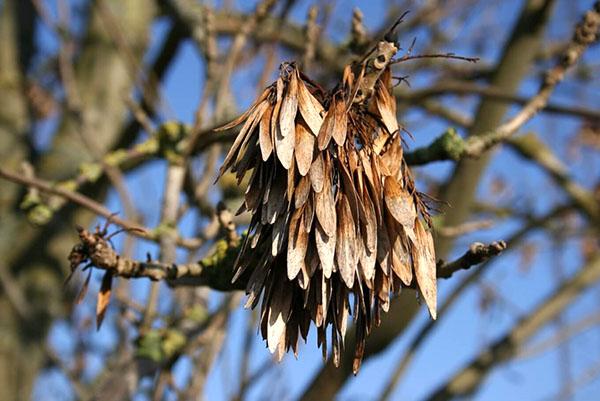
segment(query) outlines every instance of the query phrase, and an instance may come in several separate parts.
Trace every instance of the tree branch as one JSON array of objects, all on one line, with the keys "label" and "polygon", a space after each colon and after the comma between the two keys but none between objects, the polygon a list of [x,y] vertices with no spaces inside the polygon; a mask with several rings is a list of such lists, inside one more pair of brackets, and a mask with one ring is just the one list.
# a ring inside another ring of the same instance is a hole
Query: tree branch
[{"label": "tree branch", "polygon": [[568,168],[557,158],[549,147],[539,139],[537,135],[532,133],[515,138],[511,138],[508,143],[510,147],[516,151],[521,156],[534,162],[549,174],[556,184],[563,189],[577,207],[588,217],[600,223],[600,205],[591,192],[582,187],[573,180],[568,171]]},{"label": "tree branch", "polygon": [[[398,363],[387,385],[379,398],[380,401],[386,401],[390,399],[392,392],[403,377],[409,365],[420,348],[429,337],[429,335],[444,317],[446,312],[452,307],[461,296],[467,288],[477,281],[491,266],[491,260],[486,260],[478,269],[474,270],[454,287],[452,291],[445,299],[439,310],[437,321],[430,320],[425,323],[413,337],[405,353]],[[506,243],[508,249],[513,250],[517,249],[519,244],[523,242],[523,239],[533,231],[544,227],[556,219],[563,216],[572,209],[570,205],[562,205],[553,209],[545,215],[531,219],[522,227],[509,237]]]},{"label": "tree branch", "polygon": [[[120,218],[100,203],[78,192],[72,191],[65,186],[55,185],[47,181],[34,177],[29,177],[23,176],[0,167],[0,177],[24,186],[38,189],[49,194],[58,196],[83,207],[93,212],[98,215],[102,216],[138,237],[153,241],[158,241],[158,234],[152,230],[144,228],[138,224],[125,219]],[[176,242],[178,246],[190,249],[196,249],[200,244],[200,239],[189,239],[177,238]]]},{"label": "tree branch", "polygon": [[505,241],[497,241],[487,245],[477,242],[471,244],[468,251],[462,256],[453,262],[447,263],[440,260],[437,266],[437,277],[446,279],[451,277],[456,271],[468,269],[473,266],[477,265],[499,254],[507,248],[507,245]]},{"label": "tree branch", "polygon": [[[233,283],[231,281],[234,275],[234,266],[242,240],[231,227],[231,215],[227,209],[219,208],[219,221],[225,232],[226,238],[217,241],[211,254],[200,261],[192,263],[168,263],[151,260],[149,255],[147,261],[140,261],[120,256],[116,250],[111,246],[106,231],[98,228],[94,233],[82,228],[78,228],[80,240],[73,248],[69,257],[71,264],[71,270],[75,271],[79,265],[84,264],[84,269],[90,266],[112,272],[114,276],[126,278],[147,278],[153,281],[165,281],[172,286],[207,286],[213,289],[223,291],[244,290],[252,269]],[[438,262],[437,272],[439,278],[449,279],[457,270],[465,270],[477,265],[502,252],[506,247],[506,242],[498,241],[490,244],[474,243],[465,254],[456,260],[448,263]]]},{"label": "tree branch", "polygon": [[581,22],[577,25],[572,39],[553,68],[546,72],[537,94],[528,101],[517,115],[495,129],[478,135],[474,135],[464,140],[453,130],[449,130],[428,146],[409,153],[405,156],[408,163],[414,165],[426,164],[433,161],[450,160],[459,160],[465,157],[477,158],[497,144],[507,140],[522,126],[539,112],[547,106],[550,96],[557,84],[563,80],[568,70],[575,65],[588,46],[595,42],[600,28],[600,3],[596,3],[593,10],[588,11]]},{"label": "tree branch", "polygon": [[[412,91],[401,90],[399,85],[394,93],[398,100],[406,103],[422,102],[432,97],[446,95],[478,95],[482,97],[497,101],[522,105],[526,105],[529,101],[528,97],[516,95],[494,86],[483,86],[474,83],[461,81],[449,81],[424,89]],[[594,120],[600,119],[600,113],[598,110],[575,106],[567,106],[548,103],[541,111],[554,114],[568,115],[585,119]]]},{"label": "tree branch", "polygon": [[474,393],[479,387],[495,365],[513,358],[517,353],[522,345],[529,339],[542,327],[561,313],[586,289],[600,279],[600,255],[596,254],[587,262],[573,278],[560,285],[549,297],[540,303],[538,307],[519,321],[508,333],[486,348],[478,355],[463,369],[456,374],[446,383],[441,386],[431,395],[426,399],[430,401],[442,401],[467,396]]}]

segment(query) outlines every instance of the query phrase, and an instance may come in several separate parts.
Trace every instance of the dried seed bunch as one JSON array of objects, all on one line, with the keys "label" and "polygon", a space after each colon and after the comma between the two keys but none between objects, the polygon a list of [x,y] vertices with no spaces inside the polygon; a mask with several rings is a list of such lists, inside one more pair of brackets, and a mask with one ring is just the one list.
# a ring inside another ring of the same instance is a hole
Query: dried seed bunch
[{"label": "dried seed bunch", "polygon": [[403,286],[417,286],[434,319],[436,304],[436,270],[432,236],[426,227],[429,222],[428,210],[414,184],[410,171],[403,158],[402,143],[391,82],[390,61],[397,51],[396,43],[385,40],[379,43],[362,62],[346,67],[341,84],[331,91],[325,91],[302,73],[294,63],[282,63],[278,80],[268,87],[245,113],[221,130],[243,124],[222,166],[220,174],[230,169],[240,182],[247,172],[251,175],[240,212],[249,211],[253,216],[238,259],[234,280],[250,268],[246,307],[256,307],[262,297],[260,330],[271,352],[276,352],[278,359],[291,348],[297,354],[299,336],[306,340],[311,322],[315,323],[323,356],[327,355],[327,331],[331,327],[333,361],[338,365],[349,315],[353,315],[356,333],[354,372],[358,372],[364,351],[365,340],[374,324],[379,324],[381,311],[388,311],[391,296],[400,292]]}]

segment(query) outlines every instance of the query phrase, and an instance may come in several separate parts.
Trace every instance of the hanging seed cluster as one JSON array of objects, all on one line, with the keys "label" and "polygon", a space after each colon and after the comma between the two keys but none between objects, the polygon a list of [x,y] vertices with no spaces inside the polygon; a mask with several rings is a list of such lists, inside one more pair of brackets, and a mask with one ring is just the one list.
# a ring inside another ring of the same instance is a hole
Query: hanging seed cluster
[{"label": "hanging seed cluster", "polygon": [[382,311],[388,312],[391,297],[405,286],[417,287],[435,319],[436,299],[436,268],[432,236],[428,230],[429,214],[404,159],[389,64],[397,49],[394,43],[382,40],[365,61],[346,67],[341,84],[331,91],[325,91],[301,72],[294,63],[282,63],[278,80],[268,87],[245,113],[221,130],[244,124],[224,161],[220,174],[230,170],[240,182],[247,173],[251,175],[240,212],[249,211],[253,216],[238,258],[234,280],[250,268],[246,307],[256,307],[262,298],[260,329],[269,349],[280,359],[290,348],[297,354],[299,336],[305,341],[312,321],[317,328],[318,344],[326,357],[330,331],[333,360],[338,366],[349,316],[353,316],[356,333],[354,372],[358,372],[364,351],[365,341],[373,326],[379,324]]}]

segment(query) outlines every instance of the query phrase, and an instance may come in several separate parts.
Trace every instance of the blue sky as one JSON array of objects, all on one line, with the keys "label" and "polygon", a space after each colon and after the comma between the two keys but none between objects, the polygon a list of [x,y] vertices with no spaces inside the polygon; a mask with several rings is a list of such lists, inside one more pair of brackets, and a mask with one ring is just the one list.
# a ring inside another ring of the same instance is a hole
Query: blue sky
[{"label": "blue sky", "polygon": [[[527,272],[519,271],[520,256],[518,252],[509,252],[498,258],[483,280],[493,284],[512,305],[501,304],[486,313],[480,310],[481,289],[473,286],[446,315],[441,316],[434,334],[427,339],[392,399],[419,400],[465,363],[483,347],[509,329],[517,319],[533,307],[556,286],[556,281],[549,272],[559,262],[568,276],[580,266],[579,253],[574,243],[563,243],[558,251],[554,251],[546,236],[533,235],[526,241],[539,244],[542,249]],[[501,148],[493,160],[479,190],[479,197],[519,206],[532,205],[537,212],[544,212],[563,198],[561,193],[553,189],[548,178],[536,167],[524,162],[508,150]],[[543,400],[559,391],[560,371],[558,352],[552,351],[530,359],[509,363],[491,374],[474,399],[479,400],[521,399],[526,400]],[[188,123],[192,120],[204,84],[202,63],[193,45],[187,41],[182,47],[163,84],[163,92],[170,111],[163,116]],[[280,367],[261,380],[251,393],[250,400],[275,399],[293,400],[322,365],[313,330],[307,344],[301,347],[299,360],[288,354]],[[207,400],[226,401],[236,387],[235,373],[239,354],[250,352],[252,367],[256,368],[270,356],[257,334],[251,351],[242,349],[242,335],[250,313],[240,308],[231,320],[225,348],[208,380]],[[339,396],[339,400],[375,400],[386,382],[382,379],[394,368],[412,338],[428,317],[424,307],[409,329],[383,354],[368,360],[357,377],[351,378]],[[455,30],[456,39],[451,51],[470,56],[475,55],[490,63],[496,60],[508,29],[494,37],[494,46],[476,49],[461,45],[461,38],[468,38],[487,24],[497,28],[512,25],[522,1],[482,1],[470,11],[476,18],[469,18],[470,23]],[[157,223],[165,163],[155,162],[128,174],[127,183],[150,227]],[[344,39],[354,5],[363,10],[367,27],[377,27],[384,19],[386,1],[358,1],[338,2],[328,34],[337,42]],[[545,115],[526,125],[522,131],[537,131],[558,155],[565,156],[565,149],[577,126],[573,120]],[[600,359],[600,334],[595,330],[579,335],[569,346],[573,376]],[[547,37],[557,39],[570,37],[573,23],[593,1],[559,1]],[[417,147],[428,143],[448,127],[447,123],[436,119],[424,119],[418,111],[400,117],[415,138],[410,146]],[[66,399],[70,391],[64,379],[54,371],[49,371],[40,379],[34,396],[36,400]],[[493,229],[463,237],[457,243],[454,255],[461,254],[472,241],[490,241],[505,238],[519,226],[514,220],[498,223]],[[552,100],[561,104],[573,104],[573,93],[577,90],[577,100],[591,107],[600,101],[600,93],[580,85],[567,84],[558,88]],[[598,177],[600,161],[596,152],[568,164],[575,178],[584,186]],[[253,81],[257,76],[256,69],[237,74],[231,86],[241,108],[250,104],[254,95]],[[49,339],[50,344],[68,359],[76,332],[63,322],[56,322]],[[584,293],[567,312],[566,321],[575,320],[597,309],[600,293],[597,288]],[[85,332],[90,344],[101,350],[110,350],[115,340],[110,310],[107,322],[100,332]],[[451,170],[451,163],[437,163],[418,170],[420,174],[443,179]],[[596,381],[580,389],[574,400],[590,400],[600,393],[600,382]],[[175,368],[176,381],[183,384],[190,373],[190,361],[183,359]],[[168,26],[163,20],[153,26],[152,47],[157,48]],[[192,235],[198,217],[190,213],[182,221],[179,228],[183,234]],[[79,317],[92,316],[95,308],[92,294],[75,312]],[[143,259],[146,252],[157,253],[156,245],[138,240],[134,255]],[[135,298],[143,303],[149,287],[145,280],[133,282]],[[291,13],[292,20],[303,21],[310,2],[301,2]],[[42,30],[40,37],[48,52],[56,51],[56,41],[49,32]],[[509,190],[499,194],[491,193],[492,181],[499,177],[509,183]],[[442,300],[464,275],[458,274],[455,278],[440,283]],[[448,97],[447,102],[470,113],[476,105],[472,102]],[[90,354],[90,377],[102,367],[104,359]],[[536,90],[538,81],[525,81],[518,92],[528,96]],[[410,79],[414,88],[429,85],[431,77],[414,75]],[[41,146],[48,143],[53,123],[48,122],[38,141]],[[121,210],[116,194],[111,193],[105,203],[112,210]],[[586,60],[599,60],[598,46],[586,55]],[[161,301],[167,305],[169,290],[163,286]],[[242,9],[250,8],[249,2],[237,1]],[[553,330],[546,329],[539,336],[548,336]],[[99,275],[94,285],[99,286]],[[598,87],[598,77],[593,83]]]}]

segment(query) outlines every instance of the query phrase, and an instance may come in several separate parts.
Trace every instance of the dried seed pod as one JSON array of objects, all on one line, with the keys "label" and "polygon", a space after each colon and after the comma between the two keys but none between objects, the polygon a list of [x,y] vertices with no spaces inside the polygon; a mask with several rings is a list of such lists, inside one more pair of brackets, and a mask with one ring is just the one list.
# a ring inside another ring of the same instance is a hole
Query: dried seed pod
[{"label": "dried seed pod", "polygon": [[300,72],[294,63],[281,64],[279,79],[265,90],[247,112],[223,128],[243,125],[221,168],[221,175],[227,170],[235,171],[239,179],[252,170],[241,211],[249,211],[253,216],[237,262],[235,280],[247,269],[253,270],[247,285],[248,306],[255,307],[261,298],[261,332],[270,351],[279,358],[291,348],[296,354],[298,338],[306,339],[312,321],[317,328],[318,345],[327,356],[327,333],[330,326],[333,362],[338,364],[349,317],[352,311],[357,340],[353,370],[358,371],[368,335],[383,311],[388,312],[391,297],[404,285],[418,287],[434,319],[436,296],[436,270],[432,236],[421,220],[429,224],[428,210],[415,188],[409,169],[404,161],[395,101],[392,93],[389,61],[397,49],[388,42],[375,48],[385,54],[386,63],[363,62],[346,68],[341,85],[327,93]]}]

